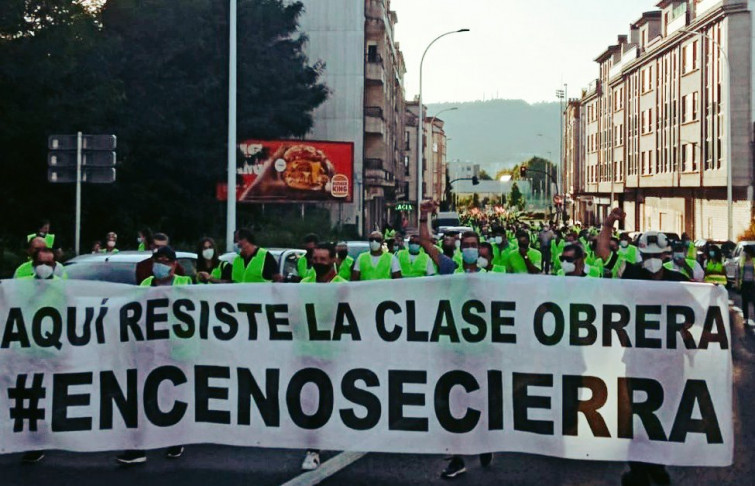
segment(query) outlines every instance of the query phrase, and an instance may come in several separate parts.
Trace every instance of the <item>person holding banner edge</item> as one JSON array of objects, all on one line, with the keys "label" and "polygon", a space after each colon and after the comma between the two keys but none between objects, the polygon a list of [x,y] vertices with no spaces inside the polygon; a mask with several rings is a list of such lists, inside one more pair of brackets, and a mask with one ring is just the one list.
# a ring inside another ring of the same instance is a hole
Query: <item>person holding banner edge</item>
[{"label": "person holding banner edge", "polygon": [[[621,276],[622,279],[649,280],[657,280],[683,282],[690,281],[687,277],[680,273],[670,270],[663,265],[662,255],[670,250],[669,243],[664,234],[656,231],[644,232],[638,244],[638,248],[642,263],[636,264],[628,263]],[[622,486],[648,486],[653,483],[661,485],[668,485],[672,483],[665,465],[630,461],[629,470],[621,475]],[[624,219],[626,215],[622,209],[614,208],[606,219],[598,236],[596,250],[597,256],[605,261],[610,257],[610,243],[615,223]]]},{"label": "person holding banner edge", "polygon": [[[326,243],[320,243],[312,250],[311,265],[314,275],[309,275],[303,278],[300,283],[344,283],[349,282],[336,272],[336,251],[333,245]],[[317,469],[320,464],[320,449],[307,449],[301,468],[303,471],[309,471]]]},{"label": "person holding banner edge", "polygon": [[[192,281],[191,277],[182,276],[176,275],[176,269],[178,265],[175,251],[169,246],[161,246],[156,250],[151,259],[153,276],[148,277],[139,284],[143,287],[174,286],[181,285],[191,285]],[[146,462],[146,452],[143,450],[128,450],[116,457],[116,462],[122,465],[132,465]],[[170,459],[176,459],[181,457],[184,451],[184,447],[179,445],[167,448],[165,456]]]},{"label": "person holding banner edge", "polygon": [[[448,275],[456,273],[477,273],[484,270],[477,267],[477,261],[479,257],[479,236],[473,232],[469,232],[462,235],[461,243],[462,251],[467,248],[466,258],[462,252],[463,267],[458,268],[453,259],[444,254],[435,246],[429,226],[429,216],[438,209],[438,204],[434,201],[423,201],[420,206],[419,243],[437,266],[439,275]],[[465,462],[461,456],[453,455],[446,458],[449,462],[439,476],[444,479],[452,479],[466,472]],[[480,465],[486,467],[491,464],[493,457],[492,453],[479,454]],[[474,262],[470,261],[474,255]]]}]

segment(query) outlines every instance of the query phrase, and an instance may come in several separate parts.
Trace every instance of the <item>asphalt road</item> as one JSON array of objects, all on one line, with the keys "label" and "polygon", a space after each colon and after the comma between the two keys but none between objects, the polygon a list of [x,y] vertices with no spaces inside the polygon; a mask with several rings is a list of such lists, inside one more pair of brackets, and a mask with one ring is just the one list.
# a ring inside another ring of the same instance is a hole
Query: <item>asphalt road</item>
[{"label": "asphalt road", "polygon": [[[182,458],[173,460],[165,458],[160,450],[149,452],[147,464],[126,468],[115,465],[115,452],[85,454],[51,451],[41,463],[32,465],[20,464],[20,454],[0,455],[0,486],[28,485],[123,486],[208,485],[281,485],[300,476],[300,465],[305,451],[231,447],[211,445],[188,446]],[[625,465],[619,462],[590,462],[565,460],[533,455],[508,453],[496,455],[489,468],[481,468],[476,457],[466,457],[468,473],[451,481],[439,479],[439,474],[446,463],[440,455],[367,454],[322,481],[322,485],[377,486],[448,484],[484,486],[505,484],[520,485],[618,485]],[[669,468],[673,483],[681,485],[753,485],[755,471],[755,407],[751,406],[755,398],[755,335],[748,328],[743,339],[746,350],[753,354],[743,357],[735,355],[734,368],[735,408],[735,456],[733,465],[726,468]],[[338,452],[323,451],[323,461],[333,458],[342,459]],[[738,295],[731,294],[735,306],[739,303]]]}]

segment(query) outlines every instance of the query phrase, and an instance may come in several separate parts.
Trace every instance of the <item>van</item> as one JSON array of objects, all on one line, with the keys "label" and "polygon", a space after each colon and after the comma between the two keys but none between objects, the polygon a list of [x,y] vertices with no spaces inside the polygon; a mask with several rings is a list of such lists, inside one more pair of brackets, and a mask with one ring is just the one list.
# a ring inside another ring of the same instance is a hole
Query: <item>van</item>
[{"label": "van", "polygon": [[436,217],[433,223],[433,227],[436,229],[443,227],[457,227],[461,225],[459,215],[457,212],[453,211],[454,212],[439,212]]}]

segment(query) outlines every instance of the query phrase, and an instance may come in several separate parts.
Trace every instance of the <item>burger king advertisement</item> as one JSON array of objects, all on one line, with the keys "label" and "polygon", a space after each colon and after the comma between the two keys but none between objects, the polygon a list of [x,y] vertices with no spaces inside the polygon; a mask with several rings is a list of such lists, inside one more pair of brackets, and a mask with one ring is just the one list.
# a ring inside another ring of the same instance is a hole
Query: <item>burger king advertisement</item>
[{"label": "burger king advertisement", "polygon": [[[353,142],[332,142],[289,140],[273,141],[249,140],[238,144],[243,161],[238,168],[239,182],[237,189],[237,198],[239,202],[353,202]],[[219,184],[217,188],[217,199],[227,201],[227,188],[225,184]]]}]

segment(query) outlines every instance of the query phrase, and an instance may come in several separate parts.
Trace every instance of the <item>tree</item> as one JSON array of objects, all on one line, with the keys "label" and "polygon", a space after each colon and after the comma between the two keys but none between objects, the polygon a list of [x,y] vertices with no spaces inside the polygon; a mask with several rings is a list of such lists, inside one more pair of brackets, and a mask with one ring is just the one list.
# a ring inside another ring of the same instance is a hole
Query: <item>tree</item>
[{"label": "tree", "polygon": [[483,169],[481,169],[478,174],[478,179],[481,180],[492,180],[492,177]]},{"label": "tree", "polygon": [[[18,235],[27,234],[34,218],[49,217],[68,243],[73,241],[73,188],[46,183],[46,138],[53,133],[115,133],[118,137],[118,183],[106,187],[86,186],[83,192],[83,241],[93,239],[112,229],[132,239],[138,227],[146,225],[169,233],[176,241],[194,241],[203,234],[223,234],[223,211],[214,198],[215,183],[225,179],[227,122],[228,52],[228,3],[211,0],[110,0],[93,12],[70,0],[13,0],[13,15],[0,15],[0,145],[9,148],[0,161],[5,176],[0,183],[6,214],[12,215],[0,231]],[[303,9],[302,3],[279,0],[239,0],[238,139],[302,137],[312,126],[312,111],[327,98],[328,89],[319,81],[324,65],[309,62],[302,52],[306,37],[298,32],[298,21]],[[45,21],[19,24],[17,8],[21,4],[52,5],[55,15],[39,15]]]},{"label": "tree", "polygon": [[[532,172],[528,172],[526,177],[530,182],[533,194],[537,194],[537,197],[544,197],[541,193],[541,188],[550,187],[549,184],[556,180],[557,170],[554,164],[550,161],[536,156],[529,159],[516,165],[512,172],[513,175],[512,180],[521,180],[520,171],[520,167],[524,166],[529,169],[533,169]],[[551,174],[549,178],[546,174]]]},{"label": "tree", "polygon": [[526,202],[524,197],[520,191],[517,183],[514,182],[508,195],[508,207],[513,209],[514,207],[520,211],[524,209]]}]

